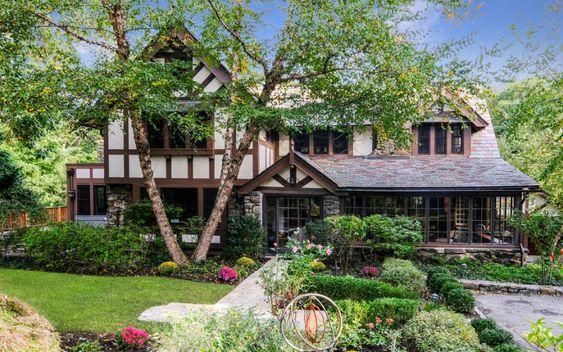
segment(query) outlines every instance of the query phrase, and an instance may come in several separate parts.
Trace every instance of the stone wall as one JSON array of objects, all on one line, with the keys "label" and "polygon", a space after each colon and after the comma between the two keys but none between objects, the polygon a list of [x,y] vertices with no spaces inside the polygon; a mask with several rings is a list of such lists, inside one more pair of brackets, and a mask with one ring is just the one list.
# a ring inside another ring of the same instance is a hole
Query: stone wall
[{"label": "stone wall", "polygon": [[124,224],[124,212],[127,205],[131,203],[132,199],[132,193],[130,185],[108,185],[107,204],[107,213],[106,211],[107,223],[111,226],[119,226]]},{"label": "stone wall", "polygon": [[466,289],[483,292],[498,293],[504,294],[509,293],[527,294],[556,295],[558,296],[563,295],[563,287],[540,285],[516,284],[518,283],[502,282],[479,280],[472,280],[460,279],[460,281]]},{"label": "stone wall", "polygon": [[[449,260],[461,259],[464,258],[473,259],[483,263],[488,262],[492,262],[509,265],[520,265],[522,259],[520,249],[516,248],[466,248],[460,247],[456,248],[444,247],[435,248],[427,247],[419,247],[417,253],[422,260],[432,258],[440,257]],[[527,253],[524,253],[524,257],[523,259],[525,262]]]},{"label": "stone wall", "polygon": [[244,215],[250,215],[255,216],[262,224],[263,220],[262,214],[263,212],[263,193],[255,191],[244,196]]},{"label": "stone wall", "polygon": [[324,215],[325,217],[333,215],[339,215],[340,213],[340,200],[338,196],[330,195],[326,195],[323,199],[323,209]]}]

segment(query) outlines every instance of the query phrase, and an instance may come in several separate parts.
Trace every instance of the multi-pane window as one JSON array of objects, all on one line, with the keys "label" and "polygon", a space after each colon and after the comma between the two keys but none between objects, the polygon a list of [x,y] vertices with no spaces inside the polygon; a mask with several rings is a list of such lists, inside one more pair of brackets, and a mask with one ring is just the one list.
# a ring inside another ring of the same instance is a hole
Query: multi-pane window
[{"label": "multi-pane window", "polygon": [[304,133],[300,133],[302,134],[298,134],[293,137],[294,149],[296,151],[304,154],[308,154],[309,152],[309,135]]},{"label": "multi-pane window", "polygon": [[78,185],[76,190],[77,208],[77,215],[90,215],[90,185]]},{"label": "multi-pane window", "polygon": [[96,185],[93,187],[94,193],[94,214],[97,215],[102,215],[106,214],[107,206],[106,190],[105,186],[101,185]]},{"label": "multi-pane window", "polygon": [[449,238],[450,243],[469,243],[469,205],[470,197],[451,197],[450,221],[450,225]]},{"label": "multi-pane window", "polygon": [[365,197],[365,215],[367,216],[375,214],[385,215],[386,197],[384,196],[368,196],[370,197]]},{"label": "multi-pane window", "polygon": [[435,154],[446,154],[447,150],[447,133],[448,133],[447,129],[441,126],[437,125],[435,127]]},{"label": "multi-pane window", "polygon": [[472,243],[492,243],[493,234],[492,229],[492,202],[490,197],[473,197],[472,214]]},{"label": "multi-pane window", "polygon": [[347,154],[348,152],[348,134],[344,132],[342,133],[333,132],[333,153],[336,154]]},{"label": "multi-pane window", "polygon": [[451,152],[455,154],[463,154],[464,152],[463,133],[463,129],[461,124],[456,124],[452,126],[452,145]]},{"label": "multi-pane window", "polygon": [[447,243],[448,236],[447,229],[447,201],[448,201],[446,197],[429,197],[429,207],[428,230],[428,241],[431,242]]},{"label": "multi-pane window", "polygon": [[407,197],[407,215],[411,217],[415,218],[420,221],[423,226],[425,222],[425,209],[426,205],[425,202],[425,198],[420,196],[413,197]]},{"label": "multi-pane window", "polygon": [[217,189],[204,189],[203,194],[204,197],[203,202],[203,215],[206,219],[210,216],[213,209],[216,197],[218,192]]},{"label": "multi-pane window", "polygon": [[503,196],[499,197],[495,197],[493,226],[494,242],[496,244],[513,244],[515,239],[514,237],[515,231],[507,224],[507,219],[513,215],[513,210],[517,207],[515,203],[515,198],[508,196]]},{"label": "multi-pane window", "polygon": [[274,241],[280,247],[284,247],[287,242],[289,236],[293,235],[295,231],[303,229],[307,223],[321,217],[321,199],[314,197],[267,197],[266,203],[267,205],[266,215],[268,232],[268,243],[269,247],[273,246]]},{"label": "multi-pane window", "polygon": [[318,131],[313,134],[313,138],[314,152],[316,154],[328,154],[329,152],[329,132],[327,131]]},{"label": "multi-pane window", "polygon": [[164,148],[164,134],[163,121],[159,119],[154,121],[149,121],[147,124],[147,130],[148,134],[149,144],[151,148]]},{"label": "multi-pane window", "polygon": [[181,218],[186,218],[196,216],[198,215],[198,193],[196,188],[162,188],[160,191],[162,199],[164,203],[174,205],[183,209]]},{"label": "multi-pane window", "polygon": [[343,198],[343,207],[346,214],[350,215],[354,215],[360,217],[364,216],[364,212],[365,208],[364,203],[364,197],[354,196],[349,196],[351,197],[347,197]]},{"label": "multi-pane window", "polygon": [[418,154],[430,154],[430,133],[431,125],[427,124],[424,124],[418,127]]},{"label": "multi-pane window", "polygon": [[169,126],[169,138],[170,148],[186,148],[187,142],[187,136],[177,127],[173,126]]}]

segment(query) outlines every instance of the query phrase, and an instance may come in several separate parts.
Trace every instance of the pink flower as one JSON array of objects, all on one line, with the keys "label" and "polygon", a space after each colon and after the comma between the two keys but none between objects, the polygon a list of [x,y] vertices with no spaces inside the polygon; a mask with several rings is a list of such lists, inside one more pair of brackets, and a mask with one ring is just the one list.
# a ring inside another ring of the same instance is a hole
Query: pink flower
[{"label": "pink flower", "polygon": [[136,349],[141,347],[147,342],[149,338],[149,334],[145,330],[139,329],[129,326],[121,331],[121,336],[125,343],[132,348]]},{"label": "pink flower", "polygon": [[278,244],[277,243],[273,243],[273,245],[276,249],[278,246]]},{"label": "pink flower", "polygon": [[377,324],[381,324],[382,323],[382,319],[380,317],[376,317],[375,322]]},{"label": "pink flower", "polygon": [[293,246],[291,249],[292,253],[295,253],[293,254],[297,253],[298,249],[297,247]]},{"label": "pink flower", "polygon": [[227,282],[229,281],[233,281],[237,280],[238,276],[238,274],[236,270],[230,267],[226,266],[224,266],[219,270],[218,277],[222,280]]},{"label": "pink flower", "polygon": [[367,266],[363,268],[361,272],[365,276],[372,278],[378,277],[380,274],[380,273],[377,267],[373,266]]},{"label": "pink flower", "polygon": [[332,253],[332,251],[329,247],[325,252],[327,256],[330,256]]},{"label": "pink flower", "polygon": [[365,325],[367,326],[367,327],[372,330],[376,327],[375,326],[373,323],[369,323]]},{"label": "pink flower", "polygon": [[323,245],[321,244],[320,243],[317,247],[319,250],[323,248]]}]

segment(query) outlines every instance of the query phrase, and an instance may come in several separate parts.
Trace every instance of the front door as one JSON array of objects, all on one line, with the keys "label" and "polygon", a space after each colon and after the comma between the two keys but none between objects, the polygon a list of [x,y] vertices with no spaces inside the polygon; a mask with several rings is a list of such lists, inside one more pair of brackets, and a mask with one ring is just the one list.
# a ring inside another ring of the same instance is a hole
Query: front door
[{"label": "front door", "polygon": [[268,230],[267,249],[273,249],[276,245],[283,251],[290,236],[294,236],[311,221],[322,218],[322,198],[318,197],[307,197],[267,196],[266,202],[267,206],[266,219],[266,225]]}]

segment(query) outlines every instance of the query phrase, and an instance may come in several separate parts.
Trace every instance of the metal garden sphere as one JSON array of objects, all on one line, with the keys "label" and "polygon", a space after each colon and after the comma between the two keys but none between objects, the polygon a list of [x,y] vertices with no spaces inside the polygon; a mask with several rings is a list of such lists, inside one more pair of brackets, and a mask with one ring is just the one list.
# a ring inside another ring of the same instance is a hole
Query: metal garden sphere
[{"label": "metal garden sphere", "polygon": [[280,327],[281,333],[287,343],[293,348],[301,352],[328,351],[332,350],[335,346],[342,333],[342,326],[343,320],[341,312],[335,302],[324,295],[310,293],[300,295],[296,297],[289,303],[285,309],[280,320]]}]

